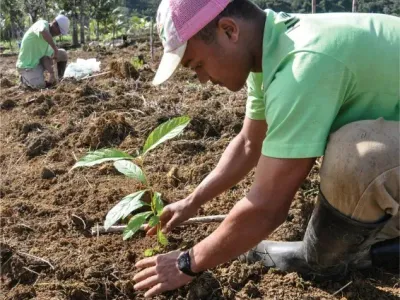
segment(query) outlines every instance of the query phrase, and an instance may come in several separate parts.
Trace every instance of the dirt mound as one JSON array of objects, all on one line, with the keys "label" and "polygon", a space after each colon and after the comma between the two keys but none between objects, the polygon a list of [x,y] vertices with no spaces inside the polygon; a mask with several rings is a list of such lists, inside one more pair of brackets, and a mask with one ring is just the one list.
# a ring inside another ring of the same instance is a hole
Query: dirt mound
[{"label": "dirt mound", "polygon": [[25,140],[26,149],[26,153],[29,158],[32,158],[40,155],[45,153],[54,147],[57,141],[57,137],[54,135],[48,132],[39,133],[35,133],[27,137],[26,142]]},{"label": "dirt mound", "polygon": [[127,79],[130,78],[136,79],[139,77],[139,73],[132,64],[128,61],[123,59],[118,59],[120,60],[115,60],[111,61],[108,67],[110,71],[111,71],[113,75],[118,77]]},{"label": "dirt mound", "polygon": [[2,102],[1,101],[0,108],[6,110],[10,110],[17,106],[17,103],[15,101],[11,99],[7,99]]},{"label": "dirt mound", "polygon": [[7,78],[5,77],[3,78],[1,78],[0,81],[0,87],[3,88],[8,88],[14,86],[15,84]]},{"label": "dirt mound", "polygon": [[87,127],[82,133],[79,138],[80,145],[88,146],[92,149],[96,149],[106,147],[114,147],[119,145],[129,134],[133,133],[133,127],[128,123],[123,115],[112,112],[107,112],[101,116],[93,119]]}]

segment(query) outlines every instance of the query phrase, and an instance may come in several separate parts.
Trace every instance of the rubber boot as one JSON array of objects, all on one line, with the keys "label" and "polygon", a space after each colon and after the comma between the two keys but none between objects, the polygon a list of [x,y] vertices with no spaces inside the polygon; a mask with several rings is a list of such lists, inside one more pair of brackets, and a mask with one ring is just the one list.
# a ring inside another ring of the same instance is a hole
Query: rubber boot
[{"label": "rubber boot", "polygon": [[392,271],[396,271],[400,270],[400,238],[395,238],[393,239],[387,240],[374,244],[371,249],[371,261],[373,266],[380,267]]},{"label": "rubber boot", "polygon": [[66,69],[67,63],[66,61],[59,61],[61,62],[57,62],[57,66],[58,76],[59,80],[63,78],[64,74]]},{"label": "rubber boot", "polygon": [[308,225],[303,241],[299,242],[281,242],[263,241],[247,253],[243,258],[248,262],[262,261],[265,266],[279,269],[283,271],[293,272],[297,272],[307,278],[316,280],[335,279],[339,279],[345,276],[350,264],[365,261],[365,258],[369,256],[371,245],[373,238],[382,228],[386,223],[389,217],[377,223],[363,223],[352,219],[342,214],[328,203],[320,192],[319,198]]}]

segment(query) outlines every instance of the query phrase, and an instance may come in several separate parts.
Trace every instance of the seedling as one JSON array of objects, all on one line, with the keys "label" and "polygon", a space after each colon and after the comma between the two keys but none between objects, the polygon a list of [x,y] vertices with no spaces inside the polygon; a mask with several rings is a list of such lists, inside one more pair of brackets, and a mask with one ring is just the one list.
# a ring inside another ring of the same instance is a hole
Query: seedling
[{"label": "seedling", "polygon": [[[114,167],[121,173],[128,177],[136,180],[144,186],[144,189],[135,192],[126,196],[116,205],[107,214],[104,225],[106,230],[116,223],[119,220],[128,217],[131,213],[140,208],[148,206],[151,210],[139,213],[130,218],[126,228],[123,232],[123,240],[128,239],[134,235],[147,220],[151,227],[157,226],[157,239],[159,243],[164,246],[168,244],[168,240],[162,232],[160,226],[160,216],[164,206],[160,193],[154,190],[148,180],[143,168],[145,158],[148,152],[162,143],[179,135],[190,122],[190,117],[183,116],[175,118],[163,123],[150,133],[143,147],[142,151],[138,152],[136,156],[132,156],[124,152],[117,149],[103,149],[95,151],[91,151],[76,162],[72,169],[79,167],[87,167],[106,162],[114,161]],[[158,249],[149,249],[145,251],[145,256],[152,256]],[[150,204],[141,200],[146,193],[150,193]]]}]

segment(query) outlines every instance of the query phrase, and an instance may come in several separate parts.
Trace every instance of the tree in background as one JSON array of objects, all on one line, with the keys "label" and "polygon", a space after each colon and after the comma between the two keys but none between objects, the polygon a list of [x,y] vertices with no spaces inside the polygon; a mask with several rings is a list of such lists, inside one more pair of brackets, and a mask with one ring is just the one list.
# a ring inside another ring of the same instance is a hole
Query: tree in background
[{"label": "tree in background", "polygon": [[[71,33],[74,47],[79,44],[79,36],[81,45],[90,39],[90,32],[96,32],[96,39],[100,41],[100,35],[113,33],[114,38],[121,31],[130,34],[143,31],[151,17],[155,17],[160,0],[44,0],[0,0],[0,38],[5,41],[19,39],[27,27],[41,18],[51,21],[61,11],[71,19]],[[252,0],[263,9],[268,8],[279,11],[302,13],[311,13],[312,9],[311,4],[313,0]],[[400,0],[354,0],[357,12],[382,13],[400,16]],[[353,0],[316,0],[316,13],[333,12],[352,12]],[[85,39],[85,30],[86,26],[88,31]],[[119,6],[124,8],[116,10]]]}]

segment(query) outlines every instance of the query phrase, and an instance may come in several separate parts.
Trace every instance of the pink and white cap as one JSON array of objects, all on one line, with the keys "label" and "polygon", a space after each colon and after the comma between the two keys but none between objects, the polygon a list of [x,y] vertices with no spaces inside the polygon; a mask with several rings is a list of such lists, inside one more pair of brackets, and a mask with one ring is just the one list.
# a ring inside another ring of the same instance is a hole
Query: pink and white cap
[{"label": "pink and white cap", "polygon": [[162,0],[158,9],[157,16],[157,29],[163,44],[164,50],[163,56],[153,82],[154,85],[158,85],[169,79],[174,73],[178,67],[184,54],[186,49],[187,41],[191,38],[222,12],[232,0]]}]

